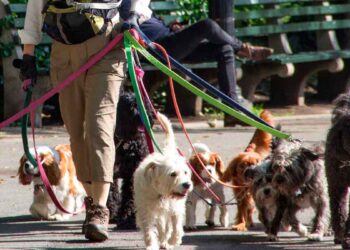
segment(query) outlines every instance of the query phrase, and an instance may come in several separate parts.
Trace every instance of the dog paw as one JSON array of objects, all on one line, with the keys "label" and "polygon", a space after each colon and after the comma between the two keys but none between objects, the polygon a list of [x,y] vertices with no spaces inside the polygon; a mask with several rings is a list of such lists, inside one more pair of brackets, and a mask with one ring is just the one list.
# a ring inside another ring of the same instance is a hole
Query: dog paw
[{"label": "dog paw", "polygon": [[350,238],[349,237],[345,238],[341,243],[342,247],[342,249],[350,249]]},{"label": "dog paw", "polygon": [[239,223],[241,224],[237,224],[232,226],[232,230],[237,231],[246,231],[248,230],[245,223]]},{"label": "dog paw", "polygon": [[214,222],[210,220],[206,220],[205,223],[206,223],[208,227],[214,227],[215,225],[215,223]]},{"label": "dog paw", "polygon": [[150,245],[152,246],[146,246],[146,250],[159,250],[159,246],[155,245]]},{"label": "dog paw", "polygon": [[58,221],[64,221],[68,219],[69,218],[65,216],[60,214],[52,214],[54,215],[50,215],[48,218],[49,220]]},{"label": "dog paw", "polygon": [[272,234],[268,234],[267,237],[268,241],[278,241],[278,239],[277,235]]},{"label": "dog paw", "polygon": [[169,242],[169,246],[172,246],[181,245],[182,241],[182,237],[178,236],[173,236],[169,239],[168,244]]},{"label": "dog paw", "polygon": [[166,249],[167,250],[174,249],[174,246],[169,245],[167,242],[164,242],[160,244],[160,249]]},{"label": "dog paw", "polygon": [[297,229],[297,233],[300,235],[298,236],[305,237],[308,235],[308,230],[306,226],[302,225],[300,225],[298,231]]},{"label": "dog paw", "polygon": [[310,233],[312,234],[308,235],[308,240],[311,241],[322,241],[323,239],[323,234],[321,233]]},{"label": "dog paw", "polygon": [[195,226],[186,226],[183,228],[187,231],[192,231],[197,230],[197,227]]}]

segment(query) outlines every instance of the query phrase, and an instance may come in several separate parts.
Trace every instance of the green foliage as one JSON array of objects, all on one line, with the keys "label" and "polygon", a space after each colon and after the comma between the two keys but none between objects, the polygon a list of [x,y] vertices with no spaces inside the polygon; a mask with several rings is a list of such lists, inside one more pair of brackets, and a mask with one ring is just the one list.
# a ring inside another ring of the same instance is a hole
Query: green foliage
[{"label": "green foliage", "polygon": [[177,12],[177,15],[179,15],[183,17],[185,22],[189,24],[195,23],[196,22],[202,19],[207,18],[208,14],[208,1],[206,0],[177,0],[177,2],[181,8],[182,9]]}]

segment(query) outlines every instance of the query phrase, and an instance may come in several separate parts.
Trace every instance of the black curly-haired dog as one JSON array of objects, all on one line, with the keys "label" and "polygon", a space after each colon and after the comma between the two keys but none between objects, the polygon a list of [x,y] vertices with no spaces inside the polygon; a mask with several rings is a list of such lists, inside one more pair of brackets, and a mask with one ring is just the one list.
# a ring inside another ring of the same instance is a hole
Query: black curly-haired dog
[{"label": "black curly-haired dog", "polygon": [[[135,214],[133,191],[133,175],[138,165],[149,152],[146,140],[145,135],[141,129],[142,122],[137,105],[135,95],[129,87],[125,86],[120,95],[117,110],[117,122],[115,135],[116,157],[114,172],[114,182],[112,185],[108,200],[107,205],[111,212],[111,220],[117,224],[116,229],[136,229]],[[122,179],[121,193],[119,195],[118,183],[118,179]]]},{"label": "black curly-haired dog", "polygon": [[331,126],[326,139],[325,161],[326,175],[328,182],[328,187],[330,202],[332,228],[334,232],[334,240],[335,244],[342,244],[343,249],[350,249],[350,216],[348,212],[349,207],[348,202],[349,195],[348,191],[350,186],[350,94],[341,94],[334,102],[334,107],[332,115]]}]

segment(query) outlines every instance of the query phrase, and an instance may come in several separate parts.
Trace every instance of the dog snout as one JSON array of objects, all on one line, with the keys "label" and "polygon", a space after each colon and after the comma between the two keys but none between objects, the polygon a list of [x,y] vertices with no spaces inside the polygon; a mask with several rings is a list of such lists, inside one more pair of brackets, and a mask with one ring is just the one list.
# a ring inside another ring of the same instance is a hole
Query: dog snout
[{"label": "dog snout", "polygon": [[24,165],[24,169],[27,171],[31,170],[32,168],[32,167],[29,163],[25,163]]},{"label": "dog snout", "polygon": [[263,191],[265,195],[269,195],[271,193],[271,189],[269,188],[265,188],[264,191]]},{"label": "dog snout", "polygon": [[279,184],[283,183],[285,179],[284,178],[282,175],[277,175],[275,179],[278,184]]},{"label": "dog snout", "polygon": [[191,188],[191,183],[187,182],[182,184],[183,188],[187,190]]}]

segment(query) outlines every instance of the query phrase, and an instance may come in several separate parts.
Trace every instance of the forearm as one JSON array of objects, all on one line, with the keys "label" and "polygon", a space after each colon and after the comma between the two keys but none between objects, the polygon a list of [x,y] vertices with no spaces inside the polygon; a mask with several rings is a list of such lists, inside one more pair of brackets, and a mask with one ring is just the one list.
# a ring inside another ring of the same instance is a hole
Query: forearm
[{"label": "forearm", "polygon": [[24,44],[23,49],[23,54],[28,55],[34,55],[35,45],[33,44]]}]

